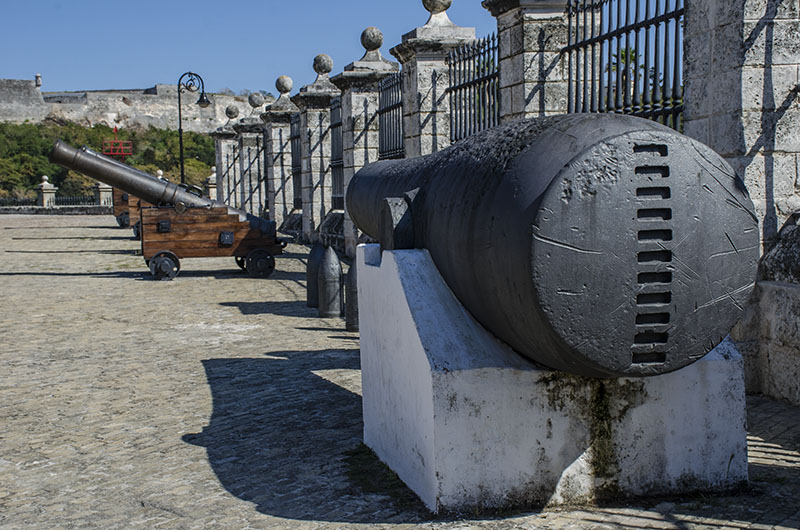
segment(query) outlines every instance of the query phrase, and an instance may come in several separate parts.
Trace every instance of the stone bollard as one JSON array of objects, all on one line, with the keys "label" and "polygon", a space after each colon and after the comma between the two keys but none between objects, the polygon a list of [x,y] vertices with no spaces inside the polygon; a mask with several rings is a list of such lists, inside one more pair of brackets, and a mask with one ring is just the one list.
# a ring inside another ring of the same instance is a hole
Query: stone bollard
[{"label": "stone bollard", "polygon": [[217,200],[217,181],[216,166],[212,166],[212,175],[206,178],[204,185],[205,196],[213,200]]},{"label": "stone bollard", "polygon": [[48,176],[42,176],[42,182],[37,187],[37,205],[41,207],[55,207],[56,205],[55,195],[58,188],[51,184]]},{"label": "stone bollard", "polygon": [[317,276],[321,262],[325,254],[325,246],[317,241],[312,247],[308,257],[306,274],[307,296],[307,306],[313,308],[318,307],[319,299],[318,280]]},{"label": "stone bollard", "polygon": [[332,247],[327,247],[318,271],[319,315],[322,318],[331,318],[342,317],[344,312],[343,279],[342,266],[336,253]]},{"label": "stone bollard", "polygon": [[357,271],[357,262],[354,260],[346,275],[345,286],[345,308],[346,330],[355,332],[359,331],[358,302]]},{"label": "stone bollard", "polygon": [[113,206],[113,189],[112,187],[100,182],[99,182],[94,185],[94,192],[95,204],[102,206]]}]

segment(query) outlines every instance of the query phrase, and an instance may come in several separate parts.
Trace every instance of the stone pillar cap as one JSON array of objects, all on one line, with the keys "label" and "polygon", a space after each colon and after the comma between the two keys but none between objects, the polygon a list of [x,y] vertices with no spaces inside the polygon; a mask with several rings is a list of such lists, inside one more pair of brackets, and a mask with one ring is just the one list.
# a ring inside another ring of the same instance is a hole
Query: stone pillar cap
[{"label": "stone pillar cap", "polygon": [[223,139],[237,135],[235,131],[229,123],[225,125],[218,128],[209,134],[213,138],[218,138]]},{"label": "stone pillar cap", "polygon": [[44,174],[41,178],[41,183],[36,187],[43,190],[48,189],[48,190],[53,189],[57,189],[54,185],[49,182],[49,177],[45,175]]},{"label": "stone pillar cap", "polygon": [[379,51],[383,43],[383,33],[377,28],[372,26],[365,29],[361,35],[361,42],[366,51],[363,57],[359,60],[344,67],[345,72],[360,71],[393,72],[399,70],[399,65],[384,58]]},{"label": "stone pillar cap", "polygon": [[259,116],[263,122],[268,122],[287,121],[292,114],[299,112],[299,108],[294,104],[288,94],[290,93],[293,87],[293,81],[289,76],[281,75],[276,81],[276,88],[280,94],[279,98],[273,103],[265,108],[265,111]]},{"label": "stone pillar cap", "polygon": [[485,9],[489,10],[492,15],[496,17],[516,8],[523,8],[534,13],[538,13],[550,15],[556,14],[566,10],[568,0],[483,0],[482,5]]},{"label": "stone pillar cap", "polygon": [[303,100],[305,95],[310,95],[335,96],[341,91],[330,81],[329,74],[333,68],[333,62],[329,55],[324,54],[320,54],[315,57],[313,64],[314,71],[316,72],[317,76],[314,82],[301,88],[298,95],[293,98],[293,101]]},{"label": "stone pillar cap", "polygon": [[444,59],[451,50],[465,43],[476,40],[476,32],[474,27],[462,27],[455,24],[448,18],[446,11],[451,5],[452,0],[423,0],[423,4],[430,14],[428,21],[424,26],[415,29],[403,35],[401,43],[390,50],[391,54],[403,64],[417,56]]},{"label": "stone pillar cap", "polygon": [[258,116],[249,116],[241,119],[233,125],[233,129],[239,134],[246,133],[261,133],[263,130],[263,124]]}]

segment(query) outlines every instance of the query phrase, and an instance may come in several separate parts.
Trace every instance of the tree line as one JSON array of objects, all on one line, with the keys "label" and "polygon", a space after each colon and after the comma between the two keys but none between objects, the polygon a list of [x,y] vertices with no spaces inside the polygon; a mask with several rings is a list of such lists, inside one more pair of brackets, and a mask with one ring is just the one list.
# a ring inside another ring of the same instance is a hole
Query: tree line
[{"label": "tree line", "polygon": [[[58,194],[66,196],[91,195],[95,181],[78,173],[50,163],[47,158],[55,140],[60,139],[76,147],[84,145],[98,152],[102,152],[103,141],[114,139],[113,128],[103,125],[86,127],[70,122],[47,122],[39,124],[22,124],[0,123],[0,197],[14,197],[21,198],[35,196],[34,188],[40,183],[43,175],[49,176],[50,182],[59,188]],[[117,139],[131,141],[133,155],[125,159],[125,163],[151,174],[160,169],[169,181],[180,182],[179,138],[177,131],[151,128],[140,130],[132,129],[118,130]],[[200,186],[210,174],[215,161],[214,141],[209,135],[183,131],[186,183]]]}]

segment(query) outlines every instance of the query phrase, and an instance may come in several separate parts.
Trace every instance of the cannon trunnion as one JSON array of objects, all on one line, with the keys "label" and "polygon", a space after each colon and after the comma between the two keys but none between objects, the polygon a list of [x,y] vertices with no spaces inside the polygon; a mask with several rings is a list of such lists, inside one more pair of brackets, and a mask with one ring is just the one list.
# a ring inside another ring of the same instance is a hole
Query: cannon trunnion
[{"label": "cannon trunnion", "polygon": [[724,338],[739,316],[753,285],[759,251],[758,223],[744,184],[721,157],[700,143],[653,122],[629,116],[596,114],[563,116],[510,123],[470,137],[438,153],[417,159],[378,162],[361,169],[349,183],[346,200],[348,212],[357,226],[389,249],[426,248],[454,295],[481,324],[523,356],[541,364],[578,375],[598,377],[648,376],[671,372],[702,357]]},{"label": "cannon trunnion", "polygon": [[50,161],[85,174],[125,192],[129,195],[129,222],[136,226],[142,243],[142,254],[153,275],[159,279],[172,279],[179,273],[181,258],[230,256],[235,258],[237,265],[254,277],[265,277],[271,275],[275,265],[274,256],[281,253],[285,243],[276,237],[276,222],[257,217],[202,196],[185,188],[157,178],[99,154],[87,148],[76,149],[58,140],[50,155]]}]

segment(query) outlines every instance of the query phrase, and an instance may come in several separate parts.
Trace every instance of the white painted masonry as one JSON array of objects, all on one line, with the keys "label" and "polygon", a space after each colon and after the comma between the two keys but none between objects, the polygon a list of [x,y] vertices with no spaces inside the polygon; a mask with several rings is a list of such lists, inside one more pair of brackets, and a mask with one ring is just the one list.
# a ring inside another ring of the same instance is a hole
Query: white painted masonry
[{"label": "white painted masonry", "polygon": [[505,346],[473,320],[442,280],[426,250],[381,251],[378,245],[359,245],[357,255],[365,441],[433,511],[457,511],[518,505],[574,503],[606,496],[630,496],[682,493],[693,490],[725,490],[747,481],[744,384],[741,356],[728,339],[702,360],[679,371],[658,377],[599,380],[575,377],[533,365]]}]

